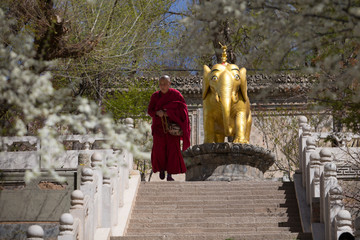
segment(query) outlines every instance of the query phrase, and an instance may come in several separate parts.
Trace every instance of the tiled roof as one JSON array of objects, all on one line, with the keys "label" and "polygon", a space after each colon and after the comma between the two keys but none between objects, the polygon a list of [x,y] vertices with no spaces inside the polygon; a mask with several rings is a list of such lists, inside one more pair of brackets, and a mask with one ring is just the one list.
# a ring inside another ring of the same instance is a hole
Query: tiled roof
[{"label": "tiled roof", "polygon": [[[279,74],[247,74],[248,89],[248,93],[252,106],[292,106],[305,106],[308,101],[308,93],[313,84],[313,79],[309,76],[301,75],[292,73],[290,74],[281,73]],[[202,97],[201,99],[203,77],[199,75],[191,75],[189,76],[171,76],[171,87],[180,91],[189,105],[194,106],[202,106]],[[108,91],[120,90],[126,90],[126,82],[132,80],[126,79],[125,80],[117,81],[117,86],[108,89]],[[143,78],[138,78],[139,81],[152,81],[157,82],[157,78]]]},{"label": "tiled roof", "polygon": [[[281,74],[275,75],[257,74],[247,76],[248,86],[248,92],[253,93],[258,92],[264,89],[272,91],[276,90],[280,92],[287,93],[287,92],[298,93],[302,92],[303,93],[308,92],[310,86],[312,82],[308,77],[304,76],[300,76],[293,74]],[[190,76],[188,77],[172,77],[172,87],[178,90],[184,94],[200,94],[202,91],[202,84],[203,76]]]}]

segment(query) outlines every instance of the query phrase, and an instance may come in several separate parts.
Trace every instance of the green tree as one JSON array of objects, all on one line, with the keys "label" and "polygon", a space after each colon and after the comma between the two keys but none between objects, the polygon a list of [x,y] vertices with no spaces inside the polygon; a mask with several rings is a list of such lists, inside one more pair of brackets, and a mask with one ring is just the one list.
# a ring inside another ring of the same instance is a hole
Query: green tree
[{"label": "green tree", "polygon": [[[128,80],[140,75],[160,75],[160,70],[168,61],[167,53],[172,46],[168,38],[175,38],[174,34],[169,30],[175,23],[167,20],[171,13],[167,12],[175,0],[156,0],[150,1],[142,0],[132,1],[105,0],[97,1],[69,0],[69,1],[56,0],[36,1],[38,0],[20,1],[5,0],[1,2],[1,7],[5,12],[8,19],[13,19],[10,28],[13,34],[31,36],[34,40],[35,59],[42,60],[57,60],[40,71],[51,71],[53,87],[58,90],[63,89],[70,90],[69,97],[85,97],[95,100],[98,106],[104,106],[103,110],[108,110],[114,99],[119,99],[120,94],[116,93],[113,97],[107,93],[123,89],[131,89],[135,91],[132,82]],[[133,95],[129,94],[126,98],[122,98],[123,102],[114,108],[123,113],[138,114],[125,108],[136,102],[143,105],[136,108],[143,108],[146,101],[139,101],[139,94]],[[16,113],[15,109],[3,104],[0,112],[4,123],[13,121],[13,117]],[[11,44],[4,35],[2,43]],[[154,88],[149,88],[141,92],[142,94]],[[144,99],[149,94],[145,93]]]},{"label": "green tree", "polygon": [[150,120],[150,118],[147,114],[147,108],[151,96],[157,89],[157,81],[147,81],[143,79],[134,79],[127,84],[128,87],[120,90],[115,90],[115,92],[107,94],[106,99],[105,106],[107,111],[112,113],[115,121],[118,121],[125,118],[130,117],[136,119]]},{"label": "green tree", "polygon": [[322,0],[318,1],[302,0],[289,1],[275,0],[259,0],[251,1],[235,0],[215,0],[213,1],[199,1],[193,8],[193,15],[182,20],[189,32],[189,36],[200,33],[196,39],[192,38],[186,39],[187,46],[182,48],[199,55],[214,54],[216,50],[212,43],[218,40],[224,29],[223,25],[225,20],[229,40],[235,55],[237,55],[236,63],[247,68],[255,68],[264,72],[275,72],[281,69],[296,69],[310,75],[316,84],[309,98],[330,110],[336,120],[344,124],[355,132],[359,132],[359,109],[360,105],[359,84],[360,70],[358,60],[360,30],[360,1],[354,1]]},{"label": "green tree", "polygon": [[[107,140],[102,147],[109,148],[126,149],[133,153],[136,158],[149,159],[149,154],[143,147],[136,144],[147,132],[146,127],[137,129],[131,129],[124,125],[114,123],[113,119],[102,113],[96,104],[83,97],[73,97],[64,89],[56,90],[51,83],[52,76],[50,72],[45,70],[50,68],[53,63],[42,60],[36,58],[37,54],[34,50],[34,42],[33,37],[21,32],[14,33],[11,28],[10,20],[8,20],[0,8],[0,53],[1,57],[0,66],[0,102],[5,112],[13,114],[12,118],[4,120],[0,122],[0,134],[5,135],[13,135],[22,136],[31,134],[39,137],[42,145],[39,151],[42,169],[47,169],[54,177],[59,177],[54,170],[53,160],[64,152],[64,145],[58,137],[59,134],[71,134],[75,132],[79,134],[94,134]],[[36,167],[25,174],[26,182],[40,174],[40,168]],[[32,132],[29,128],[29,124],[34,124],[38,119],[40,123]],[[4,139],[0,139],[0,150],[5,146]]]},{"label": "green tree", "polygon": [[158,0],[150,1],[141,0],[135,1],[96,1],[92,4],[87,4],[82,1],[77,1],[73,0],[67,7],[68,16],[71,24],[69,28],[73,30],[70,37],[75,40],[80,39],[84,36],[90,35],[101,36],[95,51],[76,59],[64,59],[56,70],[60,73],[56,75],[58,81],[70,83],[72,87],[74,95],[88,96],[96,100],[100,106],[102,104],[108,88],[127,88],[125,78],[132,78],[137,75],[159,70],[159,64],[154,59],[162,54],[162,49],[166,47],[166,40],[169,35],[168,31],[169,25],[166,21],[165,14],[174,1],[170,0],[162,1]]}]

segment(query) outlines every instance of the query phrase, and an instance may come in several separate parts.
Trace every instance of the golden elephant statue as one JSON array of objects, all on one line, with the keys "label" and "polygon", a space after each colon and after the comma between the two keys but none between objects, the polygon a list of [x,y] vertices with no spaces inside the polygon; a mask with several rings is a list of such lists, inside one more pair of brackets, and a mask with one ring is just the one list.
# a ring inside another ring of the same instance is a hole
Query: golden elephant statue
[{"label": "golden elephant statue", "polygon": [[234,143],[249,143],[252,120],[250,108],[250,102],[247,93],[246,69],[244,68],[239,69],[237,65],[226,63],[226,57],[222,64],[217,64],[212,67],[212,69],[205,65],[204,67],[203,86],[203,91],[202,95],[203,101],[204,139],[204,143],[220,142],[224,142],[225,137],[230,136],[232,137]]}]

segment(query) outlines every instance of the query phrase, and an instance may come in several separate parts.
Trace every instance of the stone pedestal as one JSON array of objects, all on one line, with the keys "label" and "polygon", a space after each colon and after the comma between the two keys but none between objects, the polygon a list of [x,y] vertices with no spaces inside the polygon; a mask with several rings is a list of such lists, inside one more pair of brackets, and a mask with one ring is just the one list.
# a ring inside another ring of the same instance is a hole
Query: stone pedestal
[{"label": "stone pedestal", "polygon": [[275,161],[275,157],[270,151],[263,148],[247,144],[223,143],[206,143],[208,144],[195,145],[183,152],[183,155],[187,169],[186,178],[187,181],[228,181],[251,180],[263,180],[263,173],[266,172]]}]

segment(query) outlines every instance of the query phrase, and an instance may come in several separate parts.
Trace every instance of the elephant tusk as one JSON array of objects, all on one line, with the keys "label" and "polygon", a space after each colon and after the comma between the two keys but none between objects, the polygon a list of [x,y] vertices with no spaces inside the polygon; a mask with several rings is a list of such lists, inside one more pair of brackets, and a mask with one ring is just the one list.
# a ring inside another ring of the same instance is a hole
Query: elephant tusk
[{"label": "elephant tusk", "polygon": [[216,93],[215,92],[215,97],[217,102],[221,101],[220,100],[219,95]]}]

